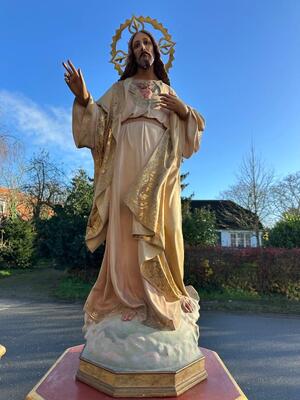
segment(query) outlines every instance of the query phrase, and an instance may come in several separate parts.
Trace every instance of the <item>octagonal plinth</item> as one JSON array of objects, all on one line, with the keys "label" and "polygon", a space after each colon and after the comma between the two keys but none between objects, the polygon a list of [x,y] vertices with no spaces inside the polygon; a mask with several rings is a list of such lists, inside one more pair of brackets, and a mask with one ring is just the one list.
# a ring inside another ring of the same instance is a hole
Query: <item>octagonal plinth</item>
[{"label": "octagonal plinth", "polygon": [[205,369],[205,357],[203,356],[188,365],[178,370],[158,372],[151,371],[137,372],[124,372],[111,370],[100,365],[85,359],[81,355],[79,366],[76,377],[81,381],[97,389],[114,397],[176,397],[183,393],[206,378],[207,378],[207,373]]}]

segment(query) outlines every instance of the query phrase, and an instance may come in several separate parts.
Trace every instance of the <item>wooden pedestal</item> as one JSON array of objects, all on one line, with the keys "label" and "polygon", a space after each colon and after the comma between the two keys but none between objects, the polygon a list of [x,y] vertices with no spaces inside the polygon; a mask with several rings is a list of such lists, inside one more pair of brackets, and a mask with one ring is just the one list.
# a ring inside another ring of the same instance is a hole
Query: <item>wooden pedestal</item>
[{"label": "wooden pedestal", "polygon": [[[109,395],[98,391],[90,386],[89,386],[75,379],[79,366],[79,357],[83,348],[83,344],[66,350],[41,380],[26,397],[26,400],[106,400],[113,399]],[[247,400],[247,399],[217,354],[209,349],[200,348],[205,357],[205,366],[208,374],[208,378],[185,392],[179,397],[168,397],[169,400],[175,399],[186,400]],[[152,397],[152,400],[162,400],[164,397]]]}]

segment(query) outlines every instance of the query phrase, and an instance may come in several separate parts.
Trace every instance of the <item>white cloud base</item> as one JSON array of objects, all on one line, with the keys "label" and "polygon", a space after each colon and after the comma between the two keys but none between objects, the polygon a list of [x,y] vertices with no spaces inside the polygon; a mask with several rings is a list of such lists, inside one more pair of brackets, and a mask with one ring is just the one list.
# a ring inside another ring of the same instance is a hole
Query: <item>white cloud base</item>
[{"label": "white cloud base", "polygon": [[202,354],[198,347],[199,329],[196,323],[199,317],[199,299],[192,299],[194,307],[193,313],[186,313],[182,312],[182,321],[180,327],[174,331],[158,330],[145,325],[136,319],[129,321],[122,321],[120,315],[114,315],[103,320],[96,324],[94,323],[88,325],[85,337],[87,342],[82,355],[83,358],[91,362],[113,370],[128,372],[133,371],[137,372],[172,371],[177,370],[200,358]]}]

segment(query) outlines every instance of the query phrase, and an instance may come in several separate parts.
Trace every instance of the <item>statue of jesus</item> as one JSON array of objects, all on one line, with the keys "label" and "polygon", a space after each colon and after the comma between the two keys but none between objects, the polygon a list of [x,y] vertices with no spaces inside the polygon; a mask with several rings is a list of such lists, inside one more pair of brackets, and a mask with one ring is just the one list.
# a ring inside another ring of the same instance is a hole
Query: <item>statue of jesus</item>
[{"label": "statue of jesus", "polygon": [[70,60],[64,63],[66,83],[75,96],[73,111],[73,131],[76,147],[90,147],[94,161],[94,194],[93,205],[87,227],[86,240],[88,248],[93,251],[105,240],[105,253],[98,278],[89,295],[84,307],[87,322],[98,322],[109,315],[118,314],[124,322],[137,318],[144,323],[166,330],[176,330],[180,323],[182,312],[191,313],[195,307],[193,301],[194,292],[186,288],[183,281],[184,261],[184,248],[182,235],[180,169],[182,157],[188,158],[198,150],[201,136],[204,129],[204,120],[200,114],[182,101],[171,87],[168,75],[160,54],[159,47],[152,34],[144,29],[134,33],[130,39],[126,66],[120,78],[99,100],[95,101],[87,88],[81,70],[76,68]]}]

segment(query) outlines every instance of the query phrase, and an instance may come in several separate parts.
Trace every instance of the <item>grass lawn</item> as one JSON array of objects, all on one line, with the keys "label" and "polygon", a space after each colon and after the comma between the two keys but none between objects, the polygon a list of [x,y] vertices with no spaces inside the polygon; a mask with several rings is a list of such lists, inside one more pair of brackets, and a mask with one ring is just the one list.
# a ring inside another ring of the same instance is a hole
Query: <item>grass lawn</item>
[{"label": "grass lawn", "polygon": [[94,284],[86,282],[78,278],[66,275],[62,277],[59,282],[54,292],[54,296],[60,299],[67,300],[85,300],[87,297],[93,285]]},{"label": "grass lawn", "polygon": [[41,261],[40,259],[38,265],[30,267],[31,268],[9,268],[4,265],[0,264],[0,279],[14,276],[19,275],[31,273],[34,271],[38,270],[47,269],[51,268],[51,263],[47,260],[42,259]]},{"label": "grass lawn", "polygon": [[11,270],[2,269],[1,271],[0,269],[0,279],[3,278],[11,276],[12,272]]},{"label": "grass lawn", "polygon": [[253,292],[247,292],[235,289],[224,289],[222,292],[218,291],[200,291],[200,295],[202,307],[203,310],[215,310],[253,312],[277,313],[292,314],[300,314],[300,301],[295,300],[291,300],[284,296],[275,294],[271,295],[263,295]]},{"label": "grass lawn", "polygon": [[[218,291],[208,291],[200,290],[201,306],[202,310],[216,310],[231,311],[252,312],[279,313],[300,314],[300,301],[290,300],[283,296],[277,295],[273,295],[267,296],[252,292],[247,292],[234,289],[224,289],[222,292]],[[80,300],[84,301],[87,297],[93,285],[91,282],[86,282],[79,278],[71,276],[65,275],[61,279],[54,293],[54,295],[58,298],[66,300]]]},{"label": "grass lawn", "polygon": [[19,275],[24,273],[26,271],[23,269],[13,269],[1,268],[0,266],[0,279],[7,278],[13,276]]},{"label": "grass lawn", "polygon": [[[22,298],[49,299],[53,298],[72,301],[85,301],[96,279],[96,276],[88,281],[70,274],[66,271],[54,269],[46,263],[31,269],[8,269],[3,266],[0,270],[0,292],[3,298],[17,297],[19,293]],[[266,296],[253,292],[247,292],[240,290],[227,288],[222,291],[210,291],[200,290],[201,306],[201,310],[214,310],[244,312],[259,313],[279,313],[300,315],[300,301],[290,300],[283,296],[277,295]]]},{"label": "grass lawn", "polygon": [[43,300],[49,300],[53,297],[59,281],[66,275],[64,271],[57,270],[43,263],[39,264],[39,265],[29,269],[21,269],[7,268],[3,266],[0,267],[0,290],[1,298],[11,298],[23,300],[30,299],[42,301]]}]

